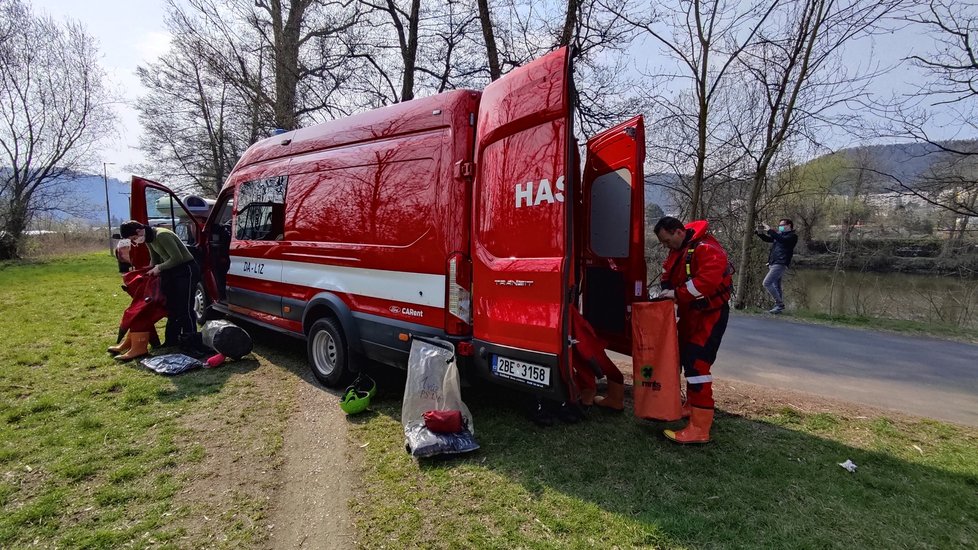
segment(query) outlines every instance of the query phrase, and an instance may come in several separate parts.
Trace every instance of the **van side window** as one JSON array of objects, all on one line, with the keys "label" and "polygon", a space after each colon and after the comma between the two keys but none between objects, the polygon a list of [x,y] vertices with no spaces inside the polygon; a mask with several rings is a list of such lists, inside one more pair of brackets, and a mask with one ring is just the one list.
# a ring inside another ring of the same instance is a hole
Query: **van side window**
[{"label": "van side window", "polygon": [[284,232],[284,200],[287,183],[287,175],[245,182],[239,187],[237,201],[237,221],[235,239],[240,240],[278,240]]}]

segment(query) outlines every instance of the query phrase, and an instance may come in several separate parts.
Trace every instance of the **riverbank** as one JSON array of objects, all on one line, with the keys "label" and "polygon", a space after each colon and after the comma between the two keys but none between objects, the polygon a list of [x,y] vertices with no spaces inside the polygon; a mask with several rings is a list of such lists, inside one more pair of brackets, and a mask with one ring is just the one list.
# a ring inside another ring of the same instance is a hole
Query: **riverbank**
[{"label": "riverbank", "polygon": [[902,257],[874,252],[849,254],[840,264],[839,256],[833,253],[813,254],[796,254],[793,259],[793,267],[807,269],[830,270],[840,267],[844,270],[877,273],[896,273],[930,275],[936,274],[961,276],[971,278],[978,278],[978,253],[955,254],[946,256],[924,257]]},{"label": "riverbank", "polygon": [[[807,309],[789,310],[783,314],[795,320],[815,324],[863,329],[937,338],[968,343],[978,343],[978,329],[949,324],[873,317],[862,315],[831,314]],[[770,316],[765,310],[754,308],[739,311],[738,314],[756,316]]]}]

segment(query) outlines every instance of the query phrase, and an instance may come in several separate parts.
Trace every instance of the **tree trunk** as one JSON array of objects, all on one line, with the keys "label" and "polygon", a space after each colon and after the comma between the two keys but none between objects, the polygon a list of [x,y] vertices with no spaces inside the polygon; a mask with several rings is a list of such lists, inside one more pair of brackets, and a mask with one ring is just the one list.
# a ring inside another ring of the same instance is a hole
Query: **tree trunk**
[{"label": "tree trunk", "polygon": [[[404,72],[402,84],[401,101],[408,101],[414,98],[414,88],[418,42],[420,0],[413,0],[409,17],[406,49],[403,53]],[[398,17],[395,12],[394,17]]]},{"label": "tree trunk", "polygon": [[578,0],[568,0],[567,8],[564,26],[560,37],[558,46],[567,46],[571,45],[574,35],[577,19],[578,6],[579,4]]},{"label": "tree trunk", "polygon": [[307,4],[304,0],[291,3],[288,19],[283,21],[282,6],[280,2],[272,2],[273,6],[271,13],[273,29],[275,64],[275,86],[276,94],[274,107],[275,127],[289,131],[298,128],[296,116],[297,106],[297,91],[299,64],[298,62],[301,25]]},{"label": "tree trunk", "polygon": [[0,237],[0,249],[3,249],[1,256],[5,256],[0,259],[11,259],[20,257],[20,247],[23,240],[22,238],[29,222],[29,210],[25,201],[14,199],[8,202],[8,209],[6,213],[6,220],[2,229]]},{"label": "tree trunk", "polygon": [[749,270],[753,267],[751,263],[751,252],[753,248],[754,230],[757,222],[756,207],[766,174],[766,170],[759,170],[755,175],[747,208],[747,216],[742,233],[738,271],[739,275],[735,290],[736,300],[734,305],[736,309],[743,309],[746,305],[746,295]]},{"label": "tree trunk", "polygon": [[691,196],[691,207],[689,219],[694,220],[706,215],[701,209],[703,182],[705,171],[707,140],[707,134],[709,111],[709,101],[707,87],[707,81],[710,52],[710,44],[703,42],[701,46],[702,52],[700,57],[701,71],[697,81],[697,91],[698,107],[696,163],[692,185]]},{"label": "tree trunk", "polygon": [[498,80],[501,76],[501,69],[488,4],[488,0],[478,0],[479,15],[484,39],[486,45],[487,55],[491,81]]}]

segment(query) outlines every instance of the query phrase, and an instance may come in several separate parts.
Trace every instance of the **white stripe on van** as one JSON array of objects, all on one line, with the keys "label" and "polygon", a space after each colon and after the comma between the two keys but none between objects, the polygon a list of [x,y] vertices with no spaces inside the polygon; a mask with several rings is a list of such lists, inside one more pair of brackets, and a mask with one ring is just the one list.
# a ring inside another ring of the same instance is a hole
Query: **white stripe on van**
[{"label": "white stripe on van", "polygon": [[229,274],[274,282],[282,282],[324,290],[439,308],[445,308],[445,293],[446,275],[380,270],[277,260],[232,256]]}]

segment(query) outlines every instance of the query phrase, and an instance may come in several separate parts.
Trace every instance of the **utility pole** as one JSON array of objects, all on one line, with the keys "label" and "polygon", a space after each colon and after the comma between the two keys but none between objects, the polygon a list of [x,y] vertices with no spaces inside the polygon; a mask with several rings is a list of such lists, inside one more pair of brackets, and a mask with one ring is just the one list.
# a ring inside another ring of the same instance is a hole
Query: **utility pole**
[{"label": "utility pole", "polygon": [[107,220],[108,244],[110,256],[115,254],[112,246],[112,231],[110,207],[107,179],[107,165],[116,164],[109,162],[103,162],[103,178],[105,193]]}]

